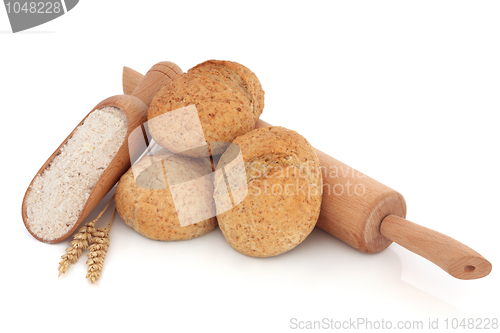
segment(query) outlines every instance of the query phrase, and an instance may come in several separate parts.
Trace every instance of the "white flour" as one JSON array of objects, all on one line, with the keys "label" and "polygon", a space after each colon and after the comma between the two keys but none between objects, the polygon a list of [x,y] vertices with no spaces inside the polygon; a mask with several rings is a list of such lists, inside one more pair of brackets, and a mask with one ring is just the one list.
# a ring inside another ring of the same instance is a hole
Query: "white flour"
[{"label": "white flour", "polygon": [[91,113],[84,122],[61,149],[59,154],[54,158],[46,170],[34,180],[26,202],[28,223],[31,231],[39,237],[49,241],[59,238],[67,233],[76,223],[90,194],[105,170],[121,146],[125,139],[127,131],[127,122],[125,114],[117,107],[105,107]]}]

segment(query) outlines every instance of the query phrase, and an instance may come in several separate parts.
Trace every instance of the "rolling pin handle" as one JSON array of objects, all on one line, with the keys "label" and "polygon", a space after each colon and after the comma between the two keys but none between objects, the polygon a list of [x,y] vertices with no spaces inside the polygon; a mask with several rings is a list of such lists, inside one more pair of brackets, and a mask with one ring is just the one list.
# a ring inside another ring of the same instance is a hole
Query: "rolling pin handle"
[{"label": "rolling pin handle", "polygon": [[132,94],[144,76],[140,73],[128,67],[124,66],[123,69],[122,77],[122,81],[123,91],[125,95],[132,95]]},{"label": "rolling pin handle", "polygon": [[429,260],[447,272],[455,278],[467,280],[481,278],[489,274],[492,268],[491,263],[475,251],[458,241],[450,237],[433,230],[414,223],[395,215],[388,215],[382,222],[380,226],[380,231],[382,235],[411,251]]}]

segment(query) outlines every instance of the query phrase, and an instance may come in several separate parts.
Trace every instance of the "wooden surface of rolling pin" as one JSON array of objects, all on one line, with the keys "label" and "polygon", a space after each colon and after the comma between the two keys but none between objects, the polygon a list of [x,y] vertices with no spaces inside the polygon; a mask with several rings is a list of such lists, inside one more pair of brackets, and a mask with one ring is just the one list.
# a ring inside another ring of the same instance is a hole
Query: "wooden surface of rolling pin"
[{"label": "wooden surface of rolling pin", "polygon": [[[475,279],[483,277],[489,274],[492,268],[492,264],[475,251],[458,241],[445,235],[406,220],[406,203],[403,196],[398,192],[352,168],[321,151],[316,149],[323,175],[323,200],[317,226],[337,238],[360,251],[367,253],[378,253],[388,247],[393,241],[413,252],[431,261],[454,277],[461,279]],[[124,66],[123,85],[124,91],[129,90],[133,83],[141,79],[142,74]],[[259,119],[256,125],[257,128],[271,125]]]}]

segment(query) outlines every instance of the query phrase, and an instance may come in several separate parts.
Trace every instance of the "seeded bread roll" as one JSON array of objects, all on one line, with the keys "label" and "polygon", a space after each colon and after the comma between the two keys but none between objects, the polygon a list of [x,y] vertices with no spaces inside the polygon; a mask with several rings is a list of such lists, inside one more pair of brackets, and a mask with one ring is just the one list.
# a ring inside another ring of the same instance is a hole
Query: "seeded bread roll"
[{"label": "seeded bread roll", "polygon": [[255,257],[267,257],[281,254],[297,246],[310,234],[316,224],[320,210],[322,194],[322,176],[318,158],[312,146],[299,133],[280,127],[264,127],[250,132],[235,139],[232,146],[222,155],[217,168],[224,168],[224,174],[230,178],[237,166],[233,167],[229,164],[236,154],[235,149],[241,149],[246,172],[246,188],[248,192],[243,201],[231,209],[221,213],[224,194],[229,192],[233,198],[242,196],[245,191],[245,185],[228,187],[231,182],[224,179],[223,173],[216,173],[214,196],[217,209],[219,226],[225,238],[233,248],[244,254]]},{"label": "seeded bread roll", "polygon": [[[126,224],[142,235],[150,239],[166,241],[175,240],[184,240],[201,236],[213,230],[216,225],[215,210],[212,194],[213,190],[213,181],[208,177],[201,177],[211,170],[210,160],[196,160],[172,154],[166,150],[162,150],[153,157],[147,157],[138,162],[123,175],[118,183],[115,195],[116,209]],[[174,201],[174,196],[177,204],[181,203],[189,208],[188,215],[182,212],[179,218]],[[168,184],[181,184],[185,187],[175,193]],[[196,216],[209,216],[204,220],[196,223]],[[181,226],[180,217],[187,225]],[[191,181],[197,179],[196,183]]]},{"label": "seeded bread roll", "polygon": [[264,92],[260,82],[255,74],[246,67],[236,62],[213,60],[209,60],[192,68],[187,72],[190,74],[201,74],[222,77],[228,79],[234,89],[241,90],[253,104],[253,112],[258,117],[261,115],[264,107]]},{"label": "seeded bread roll", "polygon": [[[253,130],[263,110],[264,104],[264,92],[256,75],[243,65],[234,62],[210,60],[200,64],[173,80],[171,84],[162,88],[153,99],[148,112],[149,128],[151,134],[157,143],[175,153],[193,157],[205,156],[203,152],[192,148],[209,143],[209,154],[214,155],[222,154],[230,143],[237,137]],[[163,121],[165,117],[150,121],[172,111],[176,111],[190,105],[195,105],[201,125],[202,135],[198,135],[197,129],[193,121],[188,118],[183,118],[180,112],[174,123]]]}]

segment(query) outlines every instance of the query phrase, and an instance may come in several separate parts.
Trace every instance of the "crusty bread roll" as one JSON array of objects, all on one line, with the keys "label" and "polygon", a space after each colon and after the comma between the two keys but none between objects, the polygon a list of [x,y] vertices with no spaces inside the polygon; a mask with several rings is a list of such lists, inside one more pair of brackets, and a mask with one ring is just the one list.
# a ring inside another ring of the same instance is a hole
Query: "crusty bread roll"
[{"label": "crusty bread roll", "polygon": [[232,89],[241,91],[253,103],[253,113],[258,117],[261,115],[264,107],[264,92],[260,82],[255,74],[246,67],[236,62],[212,60],[208,60],[192,68],[187,72],[190,74],[202,74],[210,76],[227,78]]},{"label": "crusty bread roll", "polygon": [[[139,161],[122,176],[117,186],[115,195],[116,209],[126,224],[142,235],[150,239],[167,241],[174,240],[183,240],[201,236],[213,230],[216,225],[215,208],[212,195],[213,191],[213,178],[210,177],[212,169],[209,159],[193,159],[172,154],[165,150],[163,150],[153,156],[147,156]],[[203,221],[198,220],[200,216],[206,217]],[[179,189],[174,191],[173,186]]]},{"label": "crusty bread roll", "polygon": [[[224,168],[225,178],[222,172],[216,173],[214,183],[214,196],[217,209],[219,226],[225,238],[234,249],[246,255],[257,257],[266,257],[278,255],[295,247],[303,241],[313,229],[319,216],[322,194],[322,177],[318,158],[312,146],[299,133],[280,127],[264,127],[250,132],[235,139],[232,145],[221,157],[216,169]],[[228,184],[235,183],[231,178],[238,165],[231,162],[236,154],[235,147],[240,147],[245,167],[247,183],[229,187]],[[243,193],[247,192],[243,201],[224,213],[221,207],[225,205],[224,194],[229,192],[233,198],[241,198]]]},{"label": "crusty bread roll", "polygon": [[[230,143],[237,137],[253,130],[263,110],[264,104],[264,91],[256,75],[243,65],[234,62],[211,60],[200,64],[173,80],[171,84],[162,88],[153,99],[148,112],[149,129],[152,136],[157,143],[175,153],[193,157],[222,154]],[[197,129],[196,123],[189,117],[183,119],[182,112],[174,119],[167,120],[161,116],[182,109],[194,104],[202,127]],[[196,148],[201,144],[205,145],[210,144],[204,151]]]}]

